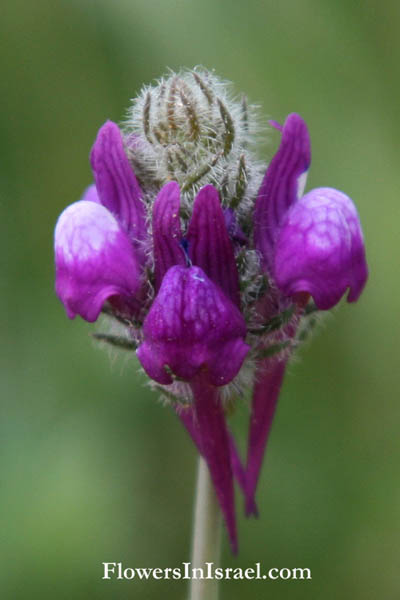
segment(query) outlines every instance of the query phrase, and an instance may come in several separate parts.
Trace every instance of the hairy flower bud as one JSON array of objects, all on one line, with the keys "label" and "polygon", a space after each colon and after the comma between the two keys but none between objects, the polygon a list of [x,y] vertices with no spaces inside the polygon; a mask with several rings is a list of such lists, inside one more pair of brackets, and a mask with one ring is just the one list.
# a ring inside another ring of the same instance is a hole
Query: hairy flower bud
[{"label": "hairy flower bud", "polygon": [[151,192],[173,179],[180,185],[184,202],[190,205],[199,189],[206,184],[213,184],[220,192],[223,205],[235,208],[254,191],[260,180],[260,170],[250,150],[257,124],[254,115],[254,107],[248,107],[245,97],[240,101],[232,99],[228,84],[223,83],[207,70],[195,69],[180,72],[161,79],[155,86],[145,87],[138,98],[134,99],[125,124],[125,129],[132,142],[128,146],[129,158],[144,191]]}]

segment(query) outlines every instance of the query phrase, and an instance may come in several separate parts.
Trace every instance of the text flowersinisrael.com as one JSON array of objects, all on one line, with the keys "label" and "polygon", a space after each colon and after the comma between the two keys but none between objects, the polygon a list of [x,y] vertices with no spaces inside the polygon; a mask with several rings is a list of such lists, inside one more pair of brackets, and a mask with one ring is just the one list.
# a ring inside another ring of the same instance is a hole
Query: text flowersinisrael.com
[{"label": "text flowersinisrael.com", "polygon": [[267,569],[263,569],[260,563],[255,563],[253,567],[244,568],[240,567],[216,567],[213,562],[209,562],[205,563],[204,567],[192,567],[191,562],[186,562],[177,567],[167,567],[163,568],[155,567],[125,567],[121,562],[104,562],[102,579],[109,580],[147,580],[151,579],[160,580],[172,579],[177,580],[205,579],[228,580],[311,580],[312,577],[310,568],[298,567],[293,568],[281,567],[274,567]]}]

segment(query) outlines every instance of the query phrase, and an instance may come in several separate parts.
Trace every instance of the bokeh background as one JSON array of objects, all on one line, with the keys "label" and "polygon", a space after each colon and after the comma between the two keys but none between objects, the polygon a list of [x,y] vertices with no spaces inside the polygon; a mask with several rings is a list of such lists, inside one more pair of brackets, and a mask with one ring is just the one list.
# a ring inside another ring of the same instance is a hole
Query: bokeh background
[{"label": "bokeh background", "polygon": [[[1,372],[0,493],[1,597],[5,599],[62,598],[86,599],[185,598],[185,581],[101,581],[103,561],[121,561],[127,566],[176,566],[188,560],[196,454],[178,421],[146,388],[133,356],[112,357],[90,340],[93,327],[80,320],[69,322],[53,291],[52,231],[58,214],[92,181],[87,157],[99,126],[108,118],[120,121],[129,102],[142,86],[172,68],[202,64],[235,83],[235,89],[261,105],[263,115],[282,121],[290,111],[300,112],[309,124],[313,145],[313,164],[308,188],[327,184],[345,190],[356,202],[363,222],[371,274],[368,286],[357,305],[342,303],[290,368],[276,416],[258,494],[261,519],[245,521],[238,496],[240,555],[234,559],[224,539],[223,566],[310,567],[312,582],[223,582],[221,598],[332,599],[398,598],[399,594],[400,455],[399,434],[399,240],[400,138],[399,123],[400,5],[396,0],[353,2],[341,0],[258,1],[206,0],[15,0],[2,2],[0,25],[0,150]],[[235,429],[244,440],[248,408],[239,406]],[[266,161],[277,146],[280,137],[274,131],[261,151]]]}]

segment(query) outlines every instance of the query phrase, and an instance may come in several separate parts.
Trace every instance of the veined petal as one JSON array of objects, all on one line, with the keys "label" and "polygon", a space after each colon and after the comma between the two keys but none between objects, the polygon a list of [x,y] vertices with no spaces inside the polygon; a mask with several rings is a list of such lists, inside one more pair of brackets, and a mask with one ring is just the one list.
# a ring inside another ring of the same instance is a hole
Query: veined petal
[{"label": "veined petal", "polygon": [[239,285],[238,274],[232,244],[228,234],[223,211],[220,202],[218,192],[214,186],[208,185],[200,190],[195,199],[187,237],[189,244],[189,255],[194,264],[200,267],[212,281],[218,285],[231,299],[235,304],[239,305]]},{"label": "veined petal", "polygon": [[82,200],[67,207],[60,216],[56,225],[55,234],[56,292],[65,307],[68,317],[73,319],[78,313],[86,320],[91,322],[96,320],[105,301],[111,296],[121,296],[129,302],[136,293],[140,283],[138,262],[130,239],[112,214],[103,205],[87,200]]},{"label": "veined petal", "polygon": [[136,352],[143,367],[149,376],[161,384],[172,384],[172,376],[165,370],[166,366],[179,377],[185,380],[190,380],[201,370],[206,370],[208,378],[213,385],[219,386],[229,383],[238,373],[249,348],[243,341],[246,335],[245,321],[237,308],[222,291],[207,276],[201,268],[174,266],[169,269],[163,279],[162,284],[143,325],[144,341]]},{"label": "veined petal", "polygon": [[307,173],[311,160],[311,149],[309,136],[306,124],[298,114],[293,113],[288,116],[282,129],[282,137],[280,146],[269,166],[259,191],[256,203],[254,219],[255,226],[254,230],[255,244],[263,259],[264,267],[271,272],[273,260],[274,248],[282,223],[288,210],[303,194]]},{"label": "veined petal", "polygon": [[132,168],[126,155],[122,136],[118,126],[111,121],[107,121],[100,129],[90,155],[90,159],[95,179],[97,191],[101,202],[119,221],[135,242],[145,239],[146,235],[145,214],[145,208],[141,199],[142,193]]},{"label": "veined petal", "polygon": [[237,553],[237,539],[234,498],[233,475],[231,465],[229,438],[223,409],[217,389],[211,385],[204,376],[200,375],[195,378],[191,385],[194,396],[194,408],[197,428],[203,455],[207,463],[217,496],[227,527],[233,553]]},{"label": "veined petal", "polygon": [[175,265],[185,265],[185,260],[183,250],[180,244],[182,238],[179,213],[180,207],[180,192],[179,185],[175,182],[171,182],[163,186],[154,203],[152,224],[155,268],[155,277],[156,291],[158,291],[164,276],[168,269]]},{"label": "veined petal", "polygon": [[347,300],[351,302],[357,300],[363,289],[368,275],[362,232],[356,208],[350,198],[340,191],[330,188],[318,188],[308,193],[293,206],[288,213],[277,241],[274,265],[274,277],[278,286],[284,294],[291,296],[298,292],[306,292],[311,293],[319,309],[329,309],[339,301],[346,289],[351,288]]}]

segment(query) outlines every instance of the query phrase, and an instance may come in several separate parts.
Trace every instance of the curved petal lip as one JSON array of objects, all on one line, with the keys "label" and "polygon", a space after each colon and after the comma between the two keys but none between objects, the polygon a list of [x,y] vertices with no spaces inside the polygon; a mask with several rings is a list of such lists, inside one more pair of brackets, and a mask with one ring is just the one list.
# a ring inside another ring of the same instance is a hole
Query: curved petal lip
[{"label": "curved petal lip", "polygon": [[337,303],[349,287],[348,301],[353,302],[359,297],[365,285],[368,275],[362,231],[354,204],[344,193],[330,188],[320,188],[311,191],[299,200],[288,212],[277,241],[274,260],[274,277],[279,288],[288,297],[300,292],[310,292],[320,310],[328,310]]},{"label": "curved petal lip", "polygon": [[82,200],[66,208],[59,218],[56,226],[55,235],[56,292],[66,309],[69,318],[73,318],[77,313],[90,322],[97,319],[104,303],[109,297],[120,296],[129,303],[138,291],[141,281],[139,264],[131,241],[112,214],[103,205],[87,200]]},{"label": "curved petal lip", "polygon": [[173,379],[165,368],[166,364],[159,352],[154,347],[154,346],[145,341],[139,347],[136,351],[137,357],[143,368],[149,377],[161,385],[168,385],[173,383]]},{"label": "curved petal lip", "polygon": [[201,370],[207,371],[210,381],[215,385],[225,385],[237,375],[249,350],[249,346],[244,341],[246,334],[246,324],[239,310],[219,287],[215,285],[199,267],[174,266],[169,269],[164,277],[162,284],[143,325],[144,340],[136,354],[148,375],[160,383],[172,383],[170,375],[165,370],[166,365],[177,376],[189,382]]},{"label": "curved petal lip", "polygon": [[211,358],[208,364],[208,368],[210,376],[210,380],[213,385],[218,386],[226,385],[232,381],[239,372],[247,355],[251,347],[240,338],[227,343],[222,349],[218,348],[215,353],[214,357]]},{"label": "curved petal lip", "polygon": [[210,383],[217,387],[227,385],[238,373],[251,347],[240,340],[236,340],[224,348],[219,347],[213,348],[194,348],[190,345],[180,345],[179,349],[174,351],[166,344],[155,345],[145,341],[136,351],[137,357],[148,376],[163,385],[170,385],[174,380],[168,370],[172,371],[177,377],[186,381],[190,381],[201,371],[208,375]]},{"label": "curved petal lip", "polygon": [[66,313],[69,319],[74,319],[78,314],[87,321],[90,322],[95,322],[99,316],[105,302],[114,296],[118,296],[120,294],[121,290],[115,286],[110,286],[100,289],[97,294],[87,295],[86,300],[75,300],[74,297],[68,298],[65,294],[65,288],[59,285],[56,285],[56,292],[62,301],[65,307]]}]

